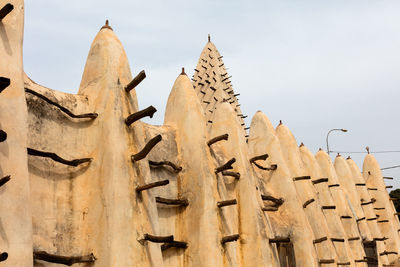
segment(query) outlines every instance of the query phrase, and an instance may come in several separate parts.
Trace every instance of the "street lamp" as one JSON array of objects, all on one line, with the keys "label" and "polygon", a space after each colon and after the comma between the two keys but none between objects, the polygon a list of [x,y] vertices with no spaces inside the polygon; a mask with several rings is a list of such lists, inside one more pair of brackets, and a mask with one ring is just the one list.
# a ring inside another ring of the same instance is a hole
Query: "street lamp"
[{"label": "street lamp", "polygon": [[330,152],[329,148],[329,144],[328,142],[329,134],[333,131],[337,131],[346,132],[349,130],[345,129],[332,129],[327,133],[326,140],[327,150],[328,156]]}]

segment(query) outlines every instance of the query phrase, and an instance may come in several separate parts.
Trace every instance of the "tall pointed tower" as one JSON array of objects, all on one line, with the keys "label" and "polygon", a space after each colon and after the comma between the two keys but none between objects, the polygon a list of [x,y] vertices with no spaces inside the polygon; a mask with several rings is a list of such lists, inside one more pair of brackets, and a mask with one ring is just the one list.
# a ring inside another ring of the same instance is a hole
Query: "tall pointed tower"
[{"label": "tall pointed tower", "polygon": [[244,120],[246,116],[242,114],[241,108],[237,97],[241,94],[235,94],[231,81],[231,76],[228,75],[227,69],[222,59],[223,58],[216,47],[211,41],[209,35],[208,41],[201,53],[192,79],[194,88],[200,100],[206,116],[209,127],[213,122],[214,112],[217,107],[217,102],[228,102],[232,107],[240,121],[240,125],[243,129],[243,133],[247,139],[248,135]]}]

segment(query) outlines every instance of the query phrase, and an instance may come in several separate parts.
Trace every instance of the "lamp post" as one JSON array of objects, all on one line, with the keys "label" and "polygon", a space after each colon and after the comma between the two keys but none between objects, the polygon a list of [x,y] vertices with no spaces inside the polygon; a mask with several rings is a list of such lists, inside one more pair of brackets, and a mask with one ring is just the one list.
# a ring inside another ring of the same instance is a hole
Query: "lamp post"
[{"label": "lamp post", "polygon": [[332,129],[327,133],[326,140],[327,150],[328,156],[330,152],[329,148],[329,144],[328,142],[329,134],[333,131],[337,131],[346,132],[349,130],[345,129]]}]

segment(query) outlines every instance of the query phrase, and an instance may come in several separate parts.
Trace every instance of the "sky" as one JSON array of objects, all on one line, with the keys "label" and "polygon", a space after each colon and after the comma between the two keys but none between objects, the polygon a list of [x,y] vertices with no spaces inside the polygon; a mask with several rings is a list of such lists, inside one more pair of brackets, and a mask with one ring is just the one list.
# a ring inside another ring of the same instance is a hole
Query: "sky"
[{"label": "sky", "polygon": [[[298,1],[290,0],[239,1],[235,0],[169,1],[75,0],[65,1],[25,0],[24,70],[35,82],[50,88],[70,93],[77,93],[90,45],[98,31],[107,19],[124,46],[128,57],[133,75],[145,69],[147,77],[136,89],[140,109],[153,104],[158,111],[153,118],[145,122],[162,125],[168,95],[176,78],[184,66],[188,75],[192,75],[208,34],[222,55],[236,93],[240,93],[239,101],[248,126],[254,113],[261,109],[276,126],[281,119],[294,134],[298,143],[302,142],[314,153],[321,147],[326,150],[326,135],[331,128],[346,128],[349,132],[332,132],[329,137],[330,151],[365,152],[365,147],[369,145],[371,151],[400,151],[400,49],[400,1],[370,0],[337,0],[333,1],[311,0]],[[374,153],[382,168],[400,164],[400,153]],[[383,171],[384,176],[392,176],[395,180],[386,180],[386,184],[400,189],[400,168]],[[361,169],[365,153],[341,153],[343,157],[351,156]],[[337,153],[331,153],[333,159]]]}]

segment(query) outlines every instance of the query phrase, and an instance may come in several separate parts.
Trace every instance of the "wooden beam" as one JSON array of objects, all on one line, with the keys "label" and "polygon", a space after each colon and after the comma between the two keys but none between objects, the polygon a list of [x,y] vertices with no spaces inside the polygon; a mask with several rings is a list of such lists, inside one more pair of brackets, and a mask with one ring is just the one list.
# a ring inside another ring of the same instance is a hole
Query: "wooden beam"
[{"label": "wooden beam", "polygon": [[55,106],[63,112],[72,118],[87,118],[94,119],[98,117],[98,114],[96,113],[89,113],[81,114],[77,115],[73,113],[68,109],[62,106],[54,101],[51,100],[45,96],[39,93],[28,88],[25,88],[25,92],[33,95],[43,100],[49,104]]},{"label": "wooden beam", "polygon": [[0,179],[0,187],[1,187],[9,181],[10,181],[11,177],[10,179],[11,176],[9,175],[7,176],[6,176]]},{"label": "wooden beam", "polygon": [[262,211],[272,211],[270,212],[274,211],[278,211],[279,208],[277,207],[262,207]]},{"label": "wooden beam", "polygon": [[5,77],[0,77],[0,93],[10,85],[10,79]]},{"label": "wooden beam", "polygon": [[213,144],[219,141],[226,140],[228,140],[229,136],[228,134],[225,134],[218,136],[211,139],[207,142],[207,144],[209,147]]},{"label": "wooden beam", "polygon": [[333,259],[320,259],[319,262],[319,264],[330,264],[335,262],[335,260]]},{"label": "wooden beam", "polygon": [[312,198],[313,199],[310,199],[305,202],[304,201],[303,208],[305,208],[310,204],[316,200]]},{"label": "wooden beam", "polygon": [[136,154],[131,156],[131,161],[134,163],[146,157],[149,152],[150,152],[152,148],[162,140],[162,136],[160,134],[149,140],[149,141],[141,151]]},{"label": "wooden beam", "polygon": [[162,251],[166,250],[170,248],[184,248],[184,250],[188,246],[186,242],[178,241],[175,241],[167,243],[161,245],[161,249]]},{"label": "wooden beam", "polygon": [[233,242],[238,240],[240,236],[239,234],[235,234],[233,235],[232,235],[224,237],[221,239],[221,243],[222,245],[228,242]]},{"label": "wooden beam", "polygon": [[221,201],[217,202],[217,205],[219,208],[232,205],[236,205],[237,204],[237,200],[236,199],[233,199],[229,200]]},{"label": "wooden beam", "polygon": [[262,155],[256,156],[251,158],[250,161],[252,163],[256,162],[254,161],[262,160],[266,160],[269,156],[268,154],[264,154]]},{"label": "wooden beam", "polygon": [[8,253],[6,252],[2,252],[0,255],[0,262],[7,260],[8,257]]},{"label": "wooden beam", "polygon": [[1,130],[0,131],[0,142],[4,142],[7,138],[7,133],[5,131]]},{"label": "wooden beam", "polygon": [[145,235],[144,233],[144,240],[145,240],[156,243],[169,243],[174,241],[174,237],[173,235],[165,236],[159,236],[151,235],[146,233]]},{"label": "wooden beam", "polygon": [[319,178],[321,179],[313,180],[312,182],[314,185],[317,184],[324,182],[328,182],[328,178]]},{"label": "wooden beam", "polygon": [[361,218],[356,219],[356,222],[359,222],[366,219],[365,217],[361,217]]},{"label": "wooden beam", "polygon": [[387,255],[393,254],[396,255],[399,253],[392,251],[386,251],[386,250],[378,255],[382,256]]},{"label": "wooden beam", "polygon": [[14,6],[12,4],[8,3],[0,10],[0,23],[14,8]]},{"label": "wooden beam", "polygon": [[284,199],[282,198],[276,198],[272,196],[266,195],[261,195],[262,200],[267,201],[271,201],[275,203],[275,204],[279,206],[283,204],[284,203]]},{"label": "wooden beam", "polygon": [[159,203],[167,205],[187,206],[189,205],[189,203],[187,199],[169,199],[160,197],[156,197],[156,202]]},{"label": "wooden beam", "polygon": [[42,157],[50,158],[55,161],[63,164],[71,166],[75,166],[75,167],[81,164],[92,161],[92,158],[83,158],[79,159],[67,160],[62,158],[56,154],[51,152],[47,152],[41,151],[35,149],[29,148],[27,148],[27,151],[28,155]]},{"label": "wooden beam", "polygon": [[169,161],[162,161],[158,162],[149,160],[149,163],[150,167],[155,167],[168,166],[172,167],[174,171],[178,173],[179,172],[183,169],[182,168],[181,166],[177,166],[177,165]]},{"label": "wooden beam", "polygon": [[62,264],[70,266],[77,263],[91,263],[95,262],[96,259],[92,252],[90,255],[78,256],[61,256],[53,254],[50,254],[44,251],[34,251],[33,253],[33,257],[35,260],[39,260],[54,263]]},{"label": "wooden beam", "polygon": [[276,238],[269,239],[269,243],[290,243],[290,238],[288,237],[274,237]]},{"label": "wooden beam", "polygon": [[127,92],[129,92],[133,89],[139,84],[146,78],[146,75],[144,70],[142,70],[125,88],[126,93]]},{"label": "wooden beam", "polygon": [[136,187],[136,192],[138,192],[138,193],[142,191],[150,189],[156,187],[163,186],[169,184],[169,180],[164,180],[156,182],[155,182]]},{"label": "wooden beam", "polygon": [[218,173],[229,169],[233,169],[232,164],[236,162],[236,160],[237,159],[233,158],[231,159],[227,162],[221,166],[216,168],[215,171],[215,173]]},{"label": "wooden beam", "polygon": [[293,178],[293,181],[308,180],[312,179],[311,178],[310,176],[299,176],[301,177],[297,177]]},{"label": "wooden beam", "polygon": [[380,238],[373,238],[374,241],[385,241],[389,239],[390,238],[384,237]]},{"label": "wooden beam", "polygon": [[331,238],[331,241],[334,242],[343,242],[346,240],[342,238]]},{"label": "wooden beam", "polygon": [[329,209],[336,209],[336,206],[332,205],[333,206],[324,206],[320,207],[324,210]]},{"label": "wooden beam", "polygon": [[152,118],[157,109],[152,106],[150,106],[145,109],[141,110],[130,115],[125,119],[125,123],[128,127],[129,126],[136,121],[141,119],[147,116],[151,118]]},{"label": "wooden beam", "polygon": [[320,238],[313,240],[313,244],[321,243],[322,242],[328,240],[328,238],[327,237],[323,237],[321,238]]},{"label": "wooden beam", "polygon": [[240,173],[238,172],[226,171],[222,171],[222,175],[227,176],[231,176],[235,178],[236,179],[240,179]]}]

